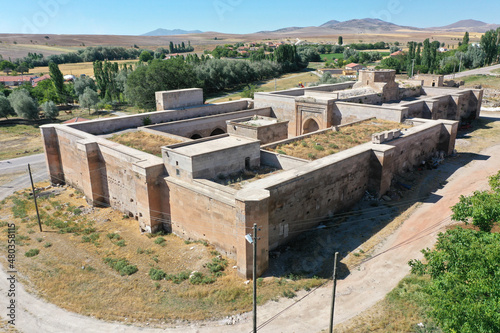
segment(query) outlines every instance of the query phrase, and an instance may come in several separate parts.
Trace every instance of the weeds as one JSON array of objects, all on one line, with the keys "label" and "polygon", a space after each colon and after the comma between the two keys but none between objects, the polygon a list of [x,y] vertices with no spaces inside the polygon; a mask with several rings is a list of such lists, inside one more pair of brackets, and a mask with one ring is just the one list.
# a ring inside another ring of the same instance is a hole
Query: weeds
[{"label": "weeds", "polygon": [[137,266],[133,265],[130,264],[127,259],[122,258],[118,259],[114,259],[109,257],[107,257],[102,260],[106,263],[106,264],[115,270],[119,272],[121,276],[127,275],[131,275],[137,272],[138,270]]},{"label": "weeds", "polygon": [[33,257],[38,255],[40,251],[38,250],[40,249],[31,249],[29,250],[25,253],[26,258],[27,257]]},{"label": "weeds", "polygon": [[151,268],[149,272],[149,275],[152,280],[164,280],[167,275],[163,270],[154,268]]}]

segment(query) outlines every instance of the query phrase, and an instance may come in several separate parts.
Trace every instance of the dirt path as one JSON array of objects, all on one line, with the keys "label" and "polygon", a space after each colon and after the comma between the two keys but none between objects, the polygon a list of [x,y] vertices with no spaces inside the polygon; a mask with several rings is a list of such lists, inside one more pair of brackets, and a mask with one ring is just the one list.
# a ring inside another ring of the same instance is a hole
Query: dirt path
[{"label": "dirt path", "polygon": [[500,63],[499,65],[495,65],[486,67],[479,68],[458,73],[447,75],[443,78],[447,79],[445,80],[452,79],[468,76],[473,75],[491,74],[492,70],[500,68]]},{"label": "dirt path", "polygon": [[[469,195],[475,190],[487,188],[487,177],[497,172],[500,168],[500,144],[483,150],[474,161],[456,171],[447,179],[448,183],[433,194],[428,202],[424,202],[398,230],[384,241],[372,257],[350,273],[345,279],[338,282],[336,306],[336,323],[340,323],[353,317],[367,309],[383,298],[410,271],[407,263],[411,258],[421,258],[420,249],[433,246],[438,232],[443,231],[445,226],[450,223],[449,216],[451,212],[449,207],[456,203],[460,194]],[[205,332],[251,332],[251,317],[247,314],[243,316],[243,322],[228,326],[222,321],[175,328],[158,329],[134,327],[118,323],[109,323],[68,312],[48,303],[25,291],[18,282],[17,287],[17,315],[16,328],[23,332]],[[330,301],[331,297],[331,284],[307,294],[301,291],[295,299],[284,299],[279,302],[270,302],[259,308],[258,313],[259,332],[317,332],[328,327]],[[4,296],[8,286],[7,275],[3,269],[0,273],[0,293]],[[0,308],[5,309],[8,301],[6,296],[0,298]],[[5,310],[0,314],[5,320]]]}]

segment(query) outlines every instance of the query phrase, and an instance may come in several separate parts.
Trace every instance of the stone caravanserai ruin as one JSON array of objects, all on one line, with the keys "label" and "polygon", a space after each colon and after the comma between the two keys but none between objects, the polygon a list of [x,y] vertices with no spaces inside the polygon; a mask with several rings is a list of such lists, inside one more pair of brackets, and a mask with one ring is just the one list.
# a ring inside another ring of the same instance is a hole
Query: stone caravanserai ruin
[{"label": "stone caravanserai ruin", "polygon": [[[444,87],[440,76],[421,76],[416,80],[396,82],[394,70],[361,70],[357,81],[280,91],[255,93],[255,98],[205,105],[202,88],[156,92],[156,112],[66,124],[41,125],[47,163],[52,183],[68,184],[82,191],[90,205],[112,207],[136,219],[142,232],[165,230],[186,239],[207,240],[225,255],[236,259],[239,273],[249,278],[252,273],[252,246],[245,238],[255,222],[259,227],[257,273],[261,274],[268,268],[269,252],[290,241],[296,235],[317,225],[321,220],[348,209],[362,198],[367,191],[380,197],[389,189],[394,175],[409,171],[432,155],[453,153],[459,120],[479,117],[483,93],[482,89],[468,89]],[[406,130],[397,129],[373,134],[372,141],[314,160],[299,158],[276,152],[272,149],[287,144],[295,144],[312,135],[337,131],[341,126],[374,119],[410,124]],[[126,130],[153,133],[173,139],[177,144],[161,147],[162,158],[106,139],[111,134]],[[237,175],[248,175],[255,176],[251,181],[243,181]],[[233,176],[236,180],[226,183]]]}]

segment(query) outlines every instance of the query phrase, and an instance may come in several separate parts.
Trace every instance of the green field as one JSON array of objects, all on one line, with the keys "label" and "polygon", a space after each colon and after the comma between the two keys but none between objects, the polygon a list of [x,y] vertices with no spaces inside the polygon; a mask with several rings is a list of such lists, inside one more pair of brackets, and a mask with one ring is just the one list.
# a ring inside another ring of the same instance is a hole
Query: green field
[{"label": "green field", "polygon": [[330,54],[322,54],[321,57],[323,61],[333,61],[331,60],[335,59],[343,58],[343,53],[332,53]]}]

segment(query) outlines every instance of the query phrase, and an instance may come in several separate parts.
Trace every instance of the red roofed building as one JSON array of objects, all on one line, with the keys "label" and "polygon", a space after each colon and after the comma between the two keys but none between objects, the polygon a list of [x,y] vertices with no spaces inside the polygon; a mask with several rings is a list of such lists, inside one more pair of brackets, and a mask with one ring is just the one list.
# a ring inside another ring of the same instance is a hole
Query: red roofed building
[{"label": "red roofed building", "polygon": [[48,74],[46,74],[42,76],[37,78],[33,79],[32,84],[33,87],[36,87],[38,83],[45,80],[50,79],[50,75]]},{"label": "red roofed building", "polygon": [[5,84],[3,85],[8,86],[19,86],[23,84],[24,83],[32,83],[34,77],[32,76],[27,76],[21,75],[23,76],[0,76],[0,82]]},{"label": "red roofed building", "polygon": [[346,64],[345,69],[349,70],[353,70],[357,71],[362,69],[365,67],[362,65],[354,63],[351,63],[347,65]]},{"label": "red roofed building", "polygon": [[397,51],[390,54],[390,57],[396,57],[394,56],[405,55],[403,54],[405,53],[400,50]]}]

